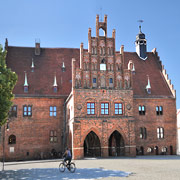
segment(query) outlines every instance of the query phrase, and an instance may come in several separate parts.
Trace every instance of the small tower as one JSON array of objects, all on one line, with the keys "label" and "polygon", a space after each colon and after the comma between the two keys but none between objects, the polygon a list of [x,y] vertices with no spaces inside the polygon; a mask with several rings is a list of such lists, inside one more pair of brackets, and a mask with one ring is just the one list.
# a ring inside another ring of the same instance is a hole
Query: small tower
[{"label": "small tower", "polygon": [[146,42],[145,35],[146,34],[142,33],[141,28],[141,24],[139,27],[139,32],[137,36],[136,37],[135,46],[136,44],[136,52],[141,59],[146,60],[147,58],[146,50],[147,52]]},{"label": "small tower", "polygon": [[27,75],[27,74],[25,70],[25,75],[24,88],[24,92],[28,92],[28,88]]}]

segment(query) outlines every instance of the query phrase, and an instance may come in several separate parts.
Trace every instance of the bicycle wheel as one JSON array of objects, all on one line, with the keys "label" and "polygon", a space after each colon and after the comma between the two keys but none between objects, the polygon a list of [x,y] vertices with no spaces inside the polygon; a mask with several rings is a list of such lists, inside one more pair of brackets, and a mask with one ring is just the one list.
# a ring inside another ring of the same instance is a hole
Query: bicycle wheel
[{"label": "bicycle wheel", "polygon": [[59,166],[59,170],[60,172],[64,172],[65,171],[65,167],[64,163],[60,163]]},{"label": "bicycle wheel", "polygon": [[69,169],[71,173],[74,173],[76,169],[76,167],[74,163],[71,163],[70,165],[70,169]]}]

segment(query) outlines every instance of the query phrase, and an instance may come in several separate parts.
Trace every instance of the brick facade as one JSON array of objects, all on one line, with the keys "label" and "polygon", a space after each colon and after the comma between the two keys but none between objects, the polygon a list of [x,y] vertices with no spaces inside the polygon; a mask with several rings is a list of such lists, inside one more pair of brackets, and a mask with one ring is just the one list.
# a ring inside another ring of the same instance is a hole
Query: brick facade
[{"label": "brick facade", "polygon": [[[11,118],[11,122],[9,124],[9,130],[5,130],[5,154],[6,160],[27,159],[33,159],[50,158],[50,153],[54,148],[58,152],[64,151],[63,150],[63,105],[64,101],[63,99],[47,98],[15,98],[13,103],[17,105],[17,117]],[[32,116],[28,117],[23,116],[23,105],[32,105]],[[49,108],[51,106],[56,106],[58,110],[56,117],[50,117],[50,113]],[[50,142],[50,131],[57,131],[57,142]],[[16,135],[16,144],[8,144],[10,135]],[[12,153],[10,149],[14,149]],[[3,148],[1,145],[1,149]]]},{"label": "brick facade", "polygon": [[[12,101],[17,108],[17,117],[10,117],[8,122],[5,126],[5,160],[37,159],[50,158],[53,152],[62,152],[68,145],[72,150],[74,159],[80,159],[87,156],[107,157],[112,156],[133,156],[145,154],[145,155],[176,154],[176,139],[177,135],[176,122],[176,93],[155,49],[151,52],[144,52],[147,56],[144,60],[138,56],[136,52],[125,52],[123,44],[120,48],[120,52],[116,52],[115,41],[115,30],[112,31],[112,37],[107,37],[107,17],[105,14],[103,23],[99,21],[99,17],[97,14],[96,19],[96,37],[91,36],[91,29],[88,30],[88,49],[84,49],[82,42],[79,49],[65,48],[41,48],[39,43],[35,48],[11,47],[6,41],[7,59],[7,66],[18,74],[18,81],[14,89],[15,99]],[[32,115],[29,117],[24,116],[23,109],[25,105],[32,111]],[[1,133],[0,155],[1,159],[3,155],[3,127]],[[104,36],[99,36],[99,29],[104,30]],[[26,92],[24,91],[26,78]],[[57,115],[52,116],[53,112]],[[14,136],[16,139],[15,144],[14,142]],[[146,41],[144,33],[144,42]]]}]

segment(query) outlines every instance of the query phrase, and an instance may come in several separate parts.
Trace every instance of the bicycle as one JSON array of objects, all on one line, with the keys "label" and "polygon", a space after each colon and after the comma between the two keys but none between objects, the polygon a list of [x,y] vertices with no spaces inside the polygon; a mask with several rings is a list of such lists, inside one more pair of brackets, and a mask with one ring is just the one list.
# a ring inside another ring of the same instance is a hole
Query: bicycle
[{"label": "bicycle", "polygon": [[60,172],[64,172],[66,168],[72,173],[74,173],[76,169],[75,163],[71,162],[70,165],[66,162],[62,161],[63,162],[60,162],[59,166],[59,170]]}]

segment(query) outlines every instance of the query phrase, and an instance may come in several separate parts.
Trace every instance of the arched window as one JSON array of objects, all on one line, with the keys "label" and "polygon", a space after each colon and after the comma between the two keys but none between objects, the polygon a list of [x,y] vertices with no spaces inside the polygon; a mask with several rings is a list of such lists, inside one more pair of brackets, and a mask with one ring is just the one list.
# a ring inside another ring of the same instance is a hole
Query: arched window
[{"label": "arched window", "polygon": [[16,136],[14,135],[10,135],[8,140],[8,144],[16,144]]},{"label": "arched window", "polygon": [[99,30],[99,36],[105,36],[105,32],[101,27]]},{"label": "arched window", "polygon": [[106,63],[105,59],[102,59],[100,66],[100,70],[105,70],[106,72]]}]

